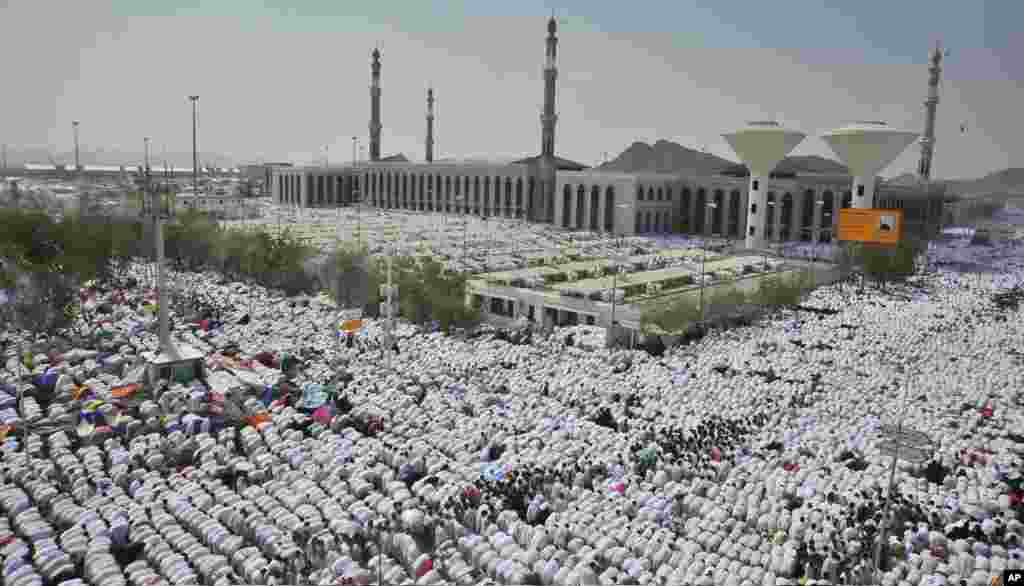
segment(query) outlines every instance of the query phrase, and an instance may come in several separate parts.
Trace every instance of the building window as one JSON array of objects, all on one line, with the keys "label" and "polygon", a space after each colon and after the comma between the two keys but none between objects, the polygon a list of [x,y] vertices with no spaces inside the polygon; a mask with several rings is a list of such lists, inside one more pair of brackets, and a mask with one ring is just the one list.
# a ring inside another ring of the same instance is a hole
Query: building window
[{"label": "building window", "polygon": [[755,234],[755,227],[751,226],[749,229],[748,233],[750,236],[754,236]]},{"label": "building window", "polygon": [[860,196],[864,196],[865,186],[863,185],[858,185],[857,188],[857,195]]},{"label": "building window", "polygon": [[755,203],[753,204],[751,204],[751,214],[755,214],[756,216],[757,210],[757,204]]},{"label": "building window", "polygon": [[754,180],[752,184],[752,191],[758,191],[759,189],[759,182],[758,180]]}]

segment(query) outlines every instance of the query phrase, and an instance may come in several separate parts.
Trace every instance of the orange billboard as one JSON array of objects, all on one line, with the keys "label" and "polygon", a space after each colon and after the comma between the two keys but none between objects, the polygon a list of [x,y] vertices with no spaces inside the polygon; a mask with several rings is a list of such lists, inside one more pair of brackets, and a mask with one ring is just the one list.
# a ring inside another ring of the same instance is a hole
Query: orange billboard
[{"label": "orange billboard", "polygon": [[871,209],[857,209],[848,208],[839,210],[838,235],[838,240],[888,245],[897,245],[902,236],[903,222],[903,210]]}]

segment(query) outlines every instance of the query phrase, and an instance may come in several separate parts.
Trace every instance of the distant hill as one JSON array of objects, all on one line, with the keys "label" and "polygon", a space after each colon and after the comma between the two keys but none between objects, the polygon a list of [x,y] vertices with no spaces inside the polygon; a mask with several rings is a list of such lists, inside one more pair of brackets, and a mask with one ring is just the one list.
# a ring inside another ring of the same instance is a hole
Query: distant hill
[{"label": "distant hill", "polygon": [[[667,140],[659,140],[653,145],[641,142],[635,142],[613,160],[598,167],[598,169],[623,172],[645,172],[676,173],[701,176],[723,174],[744,176],[748,174],[744,165],[735,163],[712,154],[698,151]],[[848,168],[837,162],[817,155],[789,157],[780,162],[775,171],[778,175],[791,174],[825,174],[832,175],[848,173]]]},{"label": "distant hill", "polygon": [[978,179],[962,179],[943,181],[955,192],[965,195],[1024,194],[1024,168],[1008,168],[1000,171],[996,171]]},{"label": "distant hill", "polygon": [[[974,179],[959,179],[937,180],[933,183],[944,185],[950,193],[968,197],[981,197],[1011,195],[1024,195],[1024,168],[1010,168],[991,173],[983,177]],[[917,175],[910,173],[906,173],[892,178],[886,182],[887,184],[908,186],[915,185],[918,181]]]},{"label": "distant hill", "polygon": [[598,166],[598,170],[625,172],[677,173],[697,175],[713,175],[735,166],[735,163],[714,155],[691,149],[670,141],[659,140],[653,146],[643,142],[635,142],[613,160]]}]

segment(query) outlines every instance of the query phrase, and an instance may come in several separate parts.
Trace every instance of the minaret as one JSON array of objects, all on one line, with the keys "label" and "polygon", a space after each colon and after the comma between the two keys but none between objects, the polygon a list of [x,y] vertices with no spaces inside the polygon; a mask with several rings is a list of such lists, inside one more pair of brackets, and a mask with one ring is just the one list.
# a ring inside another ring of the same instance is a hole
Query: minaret
[{"label": "minaret", "polygon": [[557,115],[555,111],[556,84],[557,76],[556,58],[558,41],[556,36],[557,28],[556,20],[552,17],[548,23],[548,35],[546,39],[546,59],[544,73],[545,84],[544,89],[544,104],[541,118],[542,124],[542,142],[541,155],[545,158],[553,158],[555,154],[555,127],[557,120]]},{"label": "minaret", "polygon": [[924,132],[920,140],[921,156],[918,171],[919,178],[923,181],[930,181],[935,139],[935,127],[936,111],[939,100],[938,92],[941,72],[941,61],[944,55],[941,46],[938,42],[931,54],[931,63],[929,69],[928,95],[925,102],[926,114]]},{"label": "minaret", "polygon": [[540,170],[540,181],[543,188],[542,195],[538,204],[539,209],[527,210],[527,214],[530,219],[546,221],[552,221],[553,204],[555,196],[556,169],[555,158],[555,128],[557,120],[555,109],[557,70],[556,64],[557,48],[557,23],[553,15],[548,21],[546,43],[546,58],[544,72],[544,102],[541,116],[542,130],[542,142],[539,160]]},{"label": "minaret", "polygon": [[427,110],[426,119],[427,123],[426,144],[426,151],[425,156],[427,164],[433,162],[434,133],[433,131],[434,121],[434,98],[433,89],[429,87],[427,94]]},{"label": "minaret", "polygon": [[379,49],[375,48],[372,54],[372,76],[370,89],[371,103],[371,117],[369,126],[370,140],[370,162],[376,162],[380,160],[380,134],[382,126],[380,120],[380,97],[381,93],[380,84],[380,74],[381,66]]}]

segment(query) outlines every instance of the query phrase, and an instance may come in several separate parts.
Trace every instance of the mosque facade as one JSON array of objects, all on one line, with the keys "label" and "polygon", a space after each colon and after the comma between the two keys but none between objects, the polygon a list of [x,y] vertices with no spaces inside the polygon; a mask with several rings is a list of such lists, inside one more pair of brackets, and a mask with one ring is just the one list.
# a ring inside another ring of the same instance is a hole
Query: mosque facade
[{"label": "mosque facade", "polygon": [[[659,173],[619,173],[590,168],[555,155],[557,26],[553,19],[548,22],[540,155],[509,163],[433,161],[433,89],[428,89],[426,163],[411,163],[402,156],[381,157],[380,51],[372,51],[370,96],[371,106],[369,162],[335,167],[275,167],[269,170],[272,197],[277,204],[301,207],[337,207],[360,203],[382,209],[471,214],[486,217],[501,217],[548,224],[570,230],[584,230],[623,235],[679,233],[741,239],[747,233],[748,180],[724,175],[691,176]],[[803,175],[767,180],[763,188],[767,191],[766,236],[769,241],[829,241],[836,232],[840,208],[851,206],[851,177],[843,175]],[[881,184],[876,197],[876,208],[904,209],[908,228],[939,229],[943,199],[920,189]]]}]

